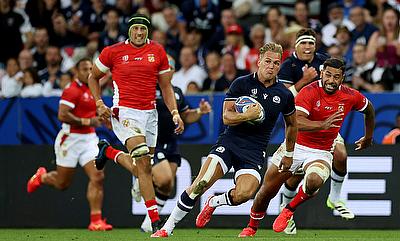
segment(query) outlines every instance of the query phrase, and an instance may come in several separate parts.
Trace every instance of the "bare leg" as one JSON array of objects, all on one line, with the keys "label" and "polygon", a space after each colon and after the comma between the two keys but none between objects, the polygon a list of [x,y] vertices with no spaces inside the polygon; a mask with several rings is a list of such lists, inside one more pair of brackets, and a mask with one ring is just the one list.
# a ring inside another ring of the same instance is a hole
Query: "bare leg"
[{"label": "bare leg", "polygon": [[57,166],[56,170],[47,173],[41,176],[41,183],[52,186],[57,189],[62,190],[66,190],[70,185],[72,181],[73,175],[75,172],[75,168],[69,168],[65,167]]},{"label": "bare leg", "polygon": [[103,188],[104,172],[102,171],[97,170],[92,163],[93,162],[88,162],[83,168],[89,178],[88,186],[87,191],[87,197],[89,204],[91,212],[91,214],[101,213],[104,193]]}]

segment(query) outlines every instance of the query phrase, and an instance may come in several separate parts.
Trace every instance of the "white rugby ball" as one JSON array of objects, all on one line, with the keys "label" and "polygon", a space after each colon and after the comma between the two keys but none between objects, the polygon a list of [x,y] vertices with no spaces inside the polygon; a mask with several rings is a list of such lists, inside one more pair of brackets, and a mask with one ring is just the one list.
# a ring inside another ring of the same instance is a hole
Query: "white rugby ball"
[{"label": "white rugby ball", "polygon": [[261,104],[255,99],[251,97],[247,96],[240,96],[235,102],[235,110],[240,113],[245,113],[251,104],[258,104],[261,108],[261,112],[259,118],[256,119],[248,122],[255,124],[253,123],[261,123],[265,118],[265,112]]}]

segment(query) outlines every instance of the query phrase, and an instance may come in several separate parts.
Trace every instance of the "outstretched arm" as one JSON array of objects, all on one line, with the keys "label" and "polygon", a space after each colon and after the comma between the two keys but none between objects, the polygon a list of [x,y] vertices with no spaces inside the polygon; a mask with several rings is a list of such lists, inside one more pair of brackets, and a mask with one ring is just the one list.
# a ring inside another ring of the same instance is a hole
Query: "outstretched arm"
[{"label": "outstretched arm", "polygon": [[199,107],[195,109],[188,109],[182,113],[181,114],[183,121],[188,124],[196,122],[201,118],[201,116],[210,112],[211,112],[211,107],[209,103],[203,99],[202,99],[199,104]]},{"label": "outstretched arm", "polygon": [[369,102],[368,101],[368,105],[364,111],[363,110],[364,115],[365,131],[365,135],[355,143],[357,146],[355,150],[359,150],[364,149],[372,145],[373,134],[375,126],[375,113],[373,105]]}]

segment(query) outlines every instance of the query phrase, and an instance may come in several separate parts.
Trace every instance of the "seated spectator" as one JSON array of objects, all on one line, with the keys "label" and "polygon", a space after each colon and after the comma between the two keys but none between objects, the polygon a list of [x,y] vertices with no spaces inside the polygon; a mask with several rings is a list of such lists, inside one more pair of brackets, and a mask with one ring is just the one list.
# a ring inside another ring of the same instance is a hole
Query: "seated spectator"
[{"label": "seated spectator", "polygon": [[89,31],[90,15],[90,6],[86,0],[71,0],[71,5],[61,10],[62,14],[64,15],[66,20],[68,24],[68,29],[72,32],[80,36],[87,36]]},{"label": "seated spectator", "polygon": [[355,26],[355,27],[351,33],[352,35],[352,45],[353,47],[355,43],[361,43],[365,45],[367,45],[370,38],[374,32],[379,31],[377,27],[370,23],[366,22],[365,14],[364,12],[364,8],[360,6],[355,6],[357,7],[353,7],[350,11],[350,19]]},{"label": "seated spectator", "polygon": [[235,57],[236,63],[236,68],[241,69],[246,69],[246,56],[249,54],[250,48],[244,43],[243,30],[240,26],[240,25],[235,24],[228,27],[227,32],[225,47],[222,51],[223,53],[226,52],[233,52]]},{"label": "seated spectator", "polygon": [[205,59],[207,49],[206,49],[204,44],[202,44],[202,37],[201,32],[197,29],[193,27],[190,27],[187,31],[187,32],[183,40],[183,46],[186,47],[190,47],[194,52],[196,56],[198,65],[203,68],[206,68]]},{"label": "seated spectator", "polygon": [[281,44],[281,46],[284,41],[284,32],[286,28],[286,20],[285,15],[283,15],[279,7],[277,6],[272,6],[267,10],[266,15],[266,21],[265,42],[273,42]]},{"label": "seated spectator", "polygon": [[226,33],[228,28],[232,25],[237,24],[235,15],[233,10],[231,9],[226,9],[222,10],[221,15],[220,25],[217,26],[216,30],[207,41],[207,48],[211,51],[216,51],[220,53],[225,45]]},{"label": "seated spectator", "polygon": [[291,26],[292,24],[296,24],[304,28],[309,28],[313,29],[316,33],[320,33],[322,28],[322,26],[319,20],[315,19],[309,18],[309,10],[306,1],[301,0],[297,0],[294,6],[294,22],[292,22],[288,25]]},{"label": "seated spectator", "polygon": [[22,88],[22,84],[20,80],[20,79],[23,75],[23,74],[20,70],[17,60],[18,59],[12,58],[11,58],[7,60],[6,67],[6,73],[1,79],[1,96],[5,98],[10,98],[18,96],[20,93]]},{"label": "seated spectator", "polygon": [[53,31],[50,34],[50,44],[56,46],[60,48],[67,47],[77,47],[85,45],[87,41],[86,38],[80,35],[69,30],[67,22],[65,18],[62,14],[55,14],[52,18],[53,27]]},{"label": "seated spectator", "polygon": [[340,49],[342,58],[344,59],[346,63],[351,63],[352,61],[352,54],[351,37],[351,33],[346,26],[338,26],[337,29],[336,33],[334,36],[337,41],[338,45],[338,46]]},{"label": "seated spectator", "polygon": [[388,90],[393,90],[394,88],[398,91],[400,91],[399,78],[398,80],[399,72],[397,67],[400,63],[400,45],[399,34],[400,30],[399,21],[399,12],[393,8],[389,8],[384,10],[382,18],[382,26],[381,31],[373,33],[371,37],[366,51],[368,60],[372,60],[376,59],[377,67],[381,69],[381,76],[377,77],[384,79],[387,84]]},{"label": "seated spectator", "polygon": [[[184,38],[186,33],[185,26],[184,22],[178,18],[179,10],[177,6],[171,5],[167,5],[163,10],[163,15],[168,27],[166,31],[166,41],[165,46],[166,50],[170,49],[170,52],[167,51],[167,53],[171,54],[174,59],[178,59],[180,51],[182,47],[182,42]],[[180,65],[175,66],[179,69]]]},{"label": "seated spectator", "polygon": [[223,54],[222,59],[222,65],[224,76],[225,78],[218,79],[215,85],[215,91],[226,91],[230,86],[233,81],[237,78],[241,76],[249,74],[250,73],[246,70],[241,69],[237,69],[235,63],[235,58],[232,52],[227,52]]},{"label": "seated spectator", "polygon": [[400,112],[399,112],[396,117],[396,127],[384,136],[383,141],[382,139],[382,144],[400,144]]},{"label": "seated spectator", "polygon": [[265,27],[261,24],[256,24],[251,28],[250,33],[250,39],[252,43],[252,46],[249,52],[245,58],[246,65],[245,69],[251,72],[256,72],[258,68],[257,64],[259,52],[259,49],[264,45],[265,33]]},{"label": "seated spectator", "polygon": [[61,68],[62,58],[61,53],[59,48],[55,46],[49,46],[46,51],[46,57],[45,55],[47,66],[38,72],[39,78],[44,87],[43,88],[43,96],[59,96],[62,91],[60,83],[60,77],[65,73]]},{"label": "seated spectator", "polygon": [[20,95],[21,97],[26,98],[38,97],[42,95],[43,90],[43,86],[40,81],[37,71],[33,68],[28,68],[24,70],[23,69],[24,76],[23,74],[22,80],[23,86]]},{"label": "seated spectator", "polygon": [[204,80],[202,91],[219,91],[215,89],[217,83],[226,82],[225,78],[222,71],[221,70],[221,57],[218,52],[212,51],[207,54],[206,58],[206,62],[208,77]]},{"label": "seated spectator", "polygon": [[100,33],[98,50],[101,51],[104,47],[112,45],[116,43],[124,41],[127,37],[126,38],[126,33],[122,28],[119,22],[119,14],[117,10],[112,8],[110,9],[109,9],[106,15],[106,19],[105,20],[106,24],[103,32]]},{"label": "seated spectator", "polygon": [[36,61],[36,65],[35,67],[39,70],[40,70],[46,67],[46,60],[45,58],[46,50],[49,45],[49,38],[48,31],[45,27],[40,27],[35,30],[33,38],[34,44],[34,46],[32,50],[31,49],[33,56],[35,63]]},{"label": "seated spectator", "polygon": [[196,57],[194,52],[192,48],[188,47],[183,47],[181,51],[179,60],[181,65],[181,69],[179,71],[175,72],[173,76],[171,81],[172,85],[178,87],[182,90],[184,94],[189,93],[194,93],[198,92],[202,89],[203,83],[208,74],[200,67],[200,66],[196,64]]},{"label": "seated spectator", "polygon": [[18,61],[21,71],[26,70],[26,69],[35,67],[35,65],[32,53],[29,50],[25,49],[21,51],[18,56]]},{"label": "seated spectator", "polygon": [[341,49],[338,45],[332,45],[328,47],[327,50],[328,55],[334,58],[337,58],[342,59],[343,57]]}]

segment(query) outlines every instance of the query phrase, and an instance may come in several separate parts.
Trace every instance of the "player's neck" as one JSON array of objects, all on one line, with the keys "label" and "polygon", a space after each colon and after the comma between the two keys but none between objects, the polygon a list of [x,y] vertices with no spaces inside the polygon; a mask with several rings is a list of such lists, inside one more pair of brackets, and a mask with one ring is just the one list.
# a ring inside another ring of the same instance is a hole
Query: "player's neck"
[{"label": "player's neck", "polygon": [[269,87],[273,85],[276,81],[276,79],[269,79],[261,80],[262,79],[258,80],[266,87]]}]

